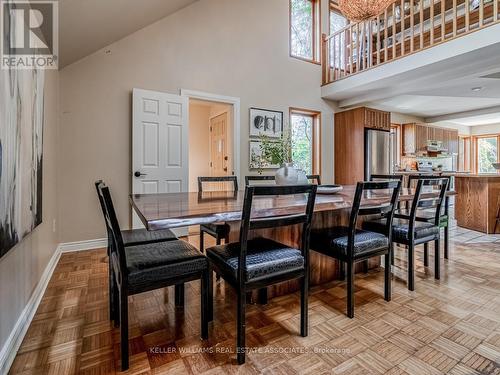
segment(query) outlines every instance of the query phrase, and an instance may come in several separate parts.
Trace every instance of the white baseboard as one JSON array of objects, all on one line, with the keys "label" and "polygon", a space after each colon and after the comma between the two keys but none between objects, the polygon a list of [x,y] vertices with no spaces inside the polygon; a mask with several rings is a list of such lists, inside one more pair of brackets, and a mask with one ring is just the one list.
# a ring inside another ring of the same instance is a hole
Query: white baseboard
[{"label": "white baseboard", "polygon": [[0,352],[0,374],[7,374],[14,360],[18,350],[35,314],[45,292],[47,286],[57,265],[61,255],[61,248],[58,246],[46,267],[30,298],[18,319],[8,338]]},{"label": "white baseboard", "polygon": [[103,238],[101,239],[97,239],[82,241],[63,243],[59,244],[59,248],[62,253],[78,251],[95,249],[100,248],[106,248],[108,244],[107,238]]}]

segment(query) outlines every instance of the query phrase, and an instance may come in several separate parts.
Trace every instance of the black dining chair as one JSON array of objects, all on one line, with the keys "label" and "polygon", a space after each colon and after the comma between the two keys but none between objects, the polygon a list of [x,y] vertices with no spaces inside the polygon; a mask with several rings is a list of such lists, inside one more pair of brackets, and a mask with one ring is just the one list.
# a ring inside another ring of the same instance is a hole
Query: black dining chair
[{"label": "black dining chair", "polygon": [[[382,182],[358,182],[356,188],[348,227],[341,226],[315,230],[311,231],[311,250],[336,259],[341,262],[341,267],[345,265],[347,269],[347,317],[354,318],[354,267],[356,263],[364,261],[373,257],[384,255],[385,259],[385,278],[384,297],[386,301],[391,301],[391,261],[392,243],[391,239],[392,233],[391,229],[393,216],[402,181],[386,181]],[[380,232],[357,229],[358,217],[368,215],[383,215],[383,221]],[[389,191],[390,201],[385,204],[377,205],[361,204],[364,197],[382,190]]]},{"label": "black dining chair", "polygon": [[269,181],[275,181],[275,176],[273,175],[254,175],[250,176],[245,176],[245,185],[248,186],[252,185],[252,184],[265,181],[267,182],[266,185],[270,185]]},{"label": "black dining chair", "polygon": [[[205,233],[215,238],[217,246],[221,244],[221,240],[224,239],[225,243],[229,243],[229,238],[230,228],[228,224],[224,223],[213,223],[209,224],[204,224],[200,225],[200,250],[204,253],[204,235]],[[232,185],[231,187],[231,191],[236,192],[238,191],[238,184],[236,176],[223,176],[219,177],[198,177],[198,189],[199,193],[203,193],[204,189],[205,183],[215,183],[228,184]]]},{"label": "black dining chair", "polygon": [[143,244],[125,248],[122,235],[115,212],[109,188],[101,182],[96,186],[104,204],[105,219],[110,229],[111,241],[111,250],[109,260],[112,271],[112,304],[119,307],[113,318],[120,326],[121,371],[128,370],[129,364],[128,320],[128,296],[195,280],[201,280],[201,339],[208,339],[208,322],[210,318],[211,295],[209,292],[211,288],[209,275],[210,271],[208,262],[206,257],[194,247],[185,241],[177,240]]},{"label": "black dining chair", "polygon": [[[440,279],[440,251],[439,247],[440,237],[440,230],[439,225],[442,205],[444,200],[449,180],[448,178],[428,178],[423,177],[418,180],[409,215],[399,215],[393,219],[392,234],[392,241],[399,244],[406,245],[408,253],[408,289],[412,291],[415,290],[415,246],[423,244],[425,253],[429,242],[435,241],[435,279]],[[363,222],[363,229],[379,232],[382,231],[382,219],[376,219]],[[432,210],[434,211],[434,217],[432,222],[417,215],[421,209]],[[424,191],[427,188],[438,191],[433,193]],[[426,262],[425,257],[424,253],[424,262]]]},{"label": "black dining chair", "polygon": [[[444,258],[449,260],[449,225],[450,227],[449,218],[449,197],[445,196],[444,207],[441,211],[439,227],[444,229]],[[435,176],[427,175],[409,175],[407,187],[410,189],[415,186],[419,179],[432,179],[437,180],[445,178],[448,179],[448,192],[450,188],[451,177]],[[417,216],[418,221],[434,222],[434,209],[427,210],[423,209],[418,211]],[[400,210],[395,213],[395,218],[409,216],[410,210],[407,206],[407,210]],[[425,266],[428,266],[428,245],[424,244],[424,262]]]},{"label": "black dining chair", "polygon": [[308,180],[317,185],[321,185],[321,176],[316,174],[311,174],[313,175],[308,175],[306,176]]},{"label": "black dining chair", "polygon": [[[228,284],[235,288],[237,296],[237,360],[239,364],[245,363],[245,317],[246,293],[252,290],[259,289],[285,281],[300,278],[301,290],[301,334],[304,338],[308,332],[308,293],[309,271],[309,238],[317,185],[296,186],[246,186],[240,229],[240,240],[236,242],[217,246],[207,249],[207,256],[212,266]],[[303,199],[305,208],[302,213],[265,217],[252,217],[252,211],[253,203],[268,196],[290,196],[301,195],[292,199]],[[251,230],[281,227],[292,225],[302,225],[301,244],[299,248],[293,248],[270,239],[262,238],[249,239],[249,234]]]},{"label": "black dining chair", "polygon": [[[134,246],[139,245],[167,241],[176,240],[178,239],[172,231],[168,229],[153,231],[149,231],[144,228],[141,229],[121,230],[121,233],[124,247]],[[95,186],[97,193],[106,228],[108,241],[107,246],[107,253],[110,257],[112,241],[111,229],[108,224],[105,218],[105,210],[103,198],[99,192],[99,185],[104,182],[101,180],[95,181]],[[114,315],[114,311],[115,307],[112,303],[112,295],[111,291],[112,281],[112,275],[111,264],[109,261],[109,315],[111,320]],[[182,286],[178,286],[176,292],[176,301],[177,305],[182,305],[183,300],[182,295]]]}]

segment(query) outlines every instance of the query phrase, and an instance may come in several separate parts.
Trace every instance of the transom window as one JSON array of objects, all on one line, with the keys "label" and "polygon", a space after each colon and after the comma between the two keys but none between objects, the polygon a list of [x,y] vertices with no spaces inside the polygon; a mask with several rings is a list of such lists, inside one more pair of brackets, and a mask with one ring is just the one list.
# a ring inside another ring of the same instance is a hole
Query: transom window
[{"label": "transom window", "polygon": [[320,0],[290,0],[289,4],[290,20],[290,56],[317,63],[320,61],[319,54],[319,38],[320,32],[319,28],[320,22],[320,12],[319,8]]},{"label": "transom window", "polygon": [[308,174],[320,174],[320,113],[316,111],[305,110],[301,109],[290,109],[290,119],[292,150],[292,159],[295,165],[303,170]]}]

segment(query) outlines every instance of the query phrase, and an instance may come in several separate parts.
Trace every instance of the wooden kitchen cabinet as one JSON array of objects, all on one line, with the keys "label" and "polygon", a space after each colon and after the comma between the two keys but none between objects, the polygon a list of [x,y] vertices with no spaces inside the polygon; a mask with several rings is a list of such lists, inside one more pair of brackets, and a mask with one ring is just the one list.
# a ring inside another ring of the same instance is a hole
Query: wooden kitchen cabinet
[{"label": "wooden kitchen cabinet", "polygon": [[449,151],[447,153],[458,153],[458,131],[456,130],[436,127],[425,124],[413,123],[403,124],[403,155],[414,155],[420,152],[426,152],[427,148],[427,140],[443,141],[443,148]]},{"label": "wooden kitchen cabinet", "polygon": [[375,129],[379,130],[390,131],[390,113],[364,107],[362,107],[335,114],[334,132],[334,152],[335,184],[351,185],[364,180],[364,153],[365,129]]}]

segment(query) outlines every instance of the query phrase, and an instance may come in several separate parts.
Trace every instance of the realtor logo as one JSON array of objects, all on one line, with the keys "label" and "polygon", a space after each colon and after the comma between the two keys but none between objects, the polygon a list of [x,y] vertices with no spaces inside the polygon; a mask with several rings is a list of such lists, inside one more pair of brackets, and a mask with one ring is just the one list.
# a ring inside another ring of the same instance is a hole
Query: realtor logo
[{"label": "realtor logo", "polygon": [[57,69],[58,41],[58,1],[31,1],[1,0],[1,69]]}]

